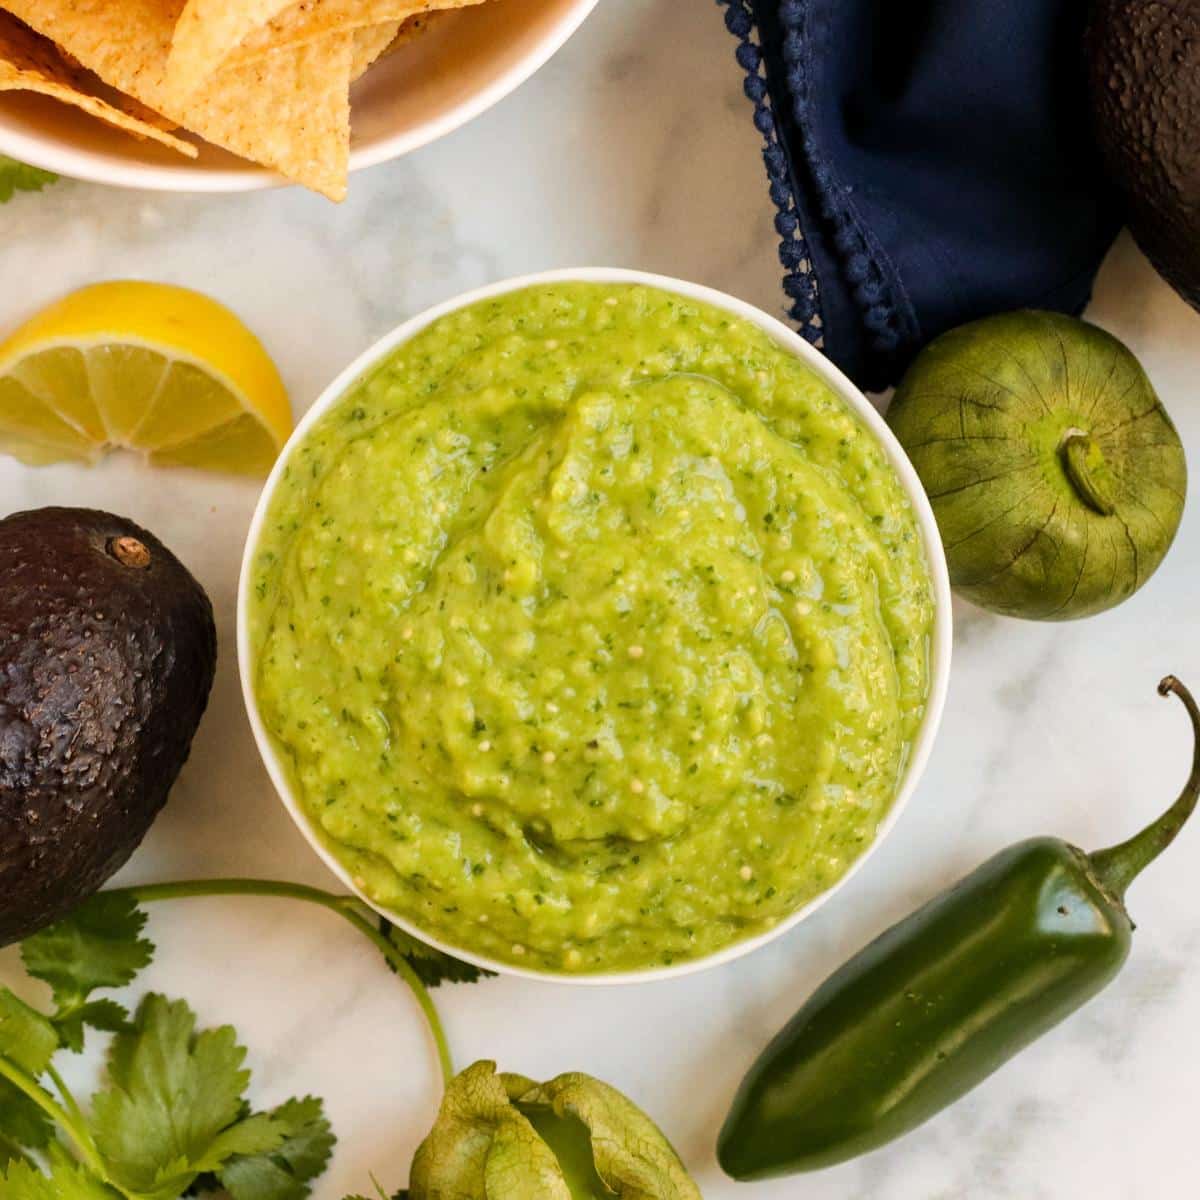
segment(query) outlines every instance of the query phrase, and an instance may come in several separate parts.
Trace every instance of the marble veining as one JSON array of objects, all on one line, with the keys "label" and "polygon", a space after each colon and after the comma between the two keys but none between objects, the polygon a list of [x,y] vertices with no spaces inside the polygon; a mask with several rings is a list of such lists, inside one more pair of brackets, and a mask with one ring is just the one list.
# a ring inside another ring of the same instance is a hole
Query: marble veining
[{"label": "marble veining", "polygon": [[[955,666],[947,718],[925,780],[896,831],[838,898],[781,942],[733,965],[682,981],[606,992],[501,980],[439,993],[459,1063],[486,1056],[534,1077],[579,1067],[610,1080],[640,1100],[673,1137],[710,1200],[1135,1200],[1173,1200],[1194,1193],[1200,1165],[1193,1115],[1200,1104],[1200,896],[1200,828],[1194,829],[1130,894],[1140,928],[1127,972],[1106,994],[963,1102],[905,1141],[858,1162],[813,1176],[743,1188],[722,1178],[713,1158],[713,1139],[735,1084],[758,1049],[830,970],[879,930],[997,849],[1032,833],[1058,833],[1091,848],[1123,838],[1173,797],[1186,771],[1188,736],[1182,713],[1155,697],[1154,682],[1169,669],[1200,687],[1200,515],[1191,504],[1172,554],[1149,586],[1121,609],[1077,625],[1023,625],[959,606]],[[471,126],[404,160],[357,176],[341,209],[295,190],[231,197],[153,196],[68,183],[0,208],[0,331],[66,289],[101,278],[134,276],[174,281],[212,292],[247,318],[280,363],[299,414],[349,359],[406,316],[465,289],[525,271],[585,263],[640,267],[708,282],[776,312],[784,308],[758,142],[719,10],[703,0],[605,0],[583,30],[535,80]],[[329,917],[273,901],[175,903],[151,915],[160,955],[143,984],[190,998],[208,1023],[234,1022],[249,1045],[260,1101],[311,1091],[326,1096],[342,1144],[318,1200],[366,1189],[370,1170],[397,1187],[438,1100],[434,1064],[415,1005],[371,953]],[[191,565],[215,601],[223,656],[209,713],[169,807],[121,878],[128,881],[239,873],[329,884],[330,879],[290,825],[258,762],[240,702],[233,650],[233,604],[241,545],[257,486],[146,468],[117,458],[92,471],[0,464],[0,513],[54,502],[104,506],[146,522]],[[1181,431],[1194,464],[1200,464],[1200,320],[1158,279],[1126,238],[1104,266],[1090,317],[1125,339],[1143,360]],[[0,954],[0,980],[22,980],[13,951]],[[72,1063],[74,1079],[95,1071],[88,1057]]]}]

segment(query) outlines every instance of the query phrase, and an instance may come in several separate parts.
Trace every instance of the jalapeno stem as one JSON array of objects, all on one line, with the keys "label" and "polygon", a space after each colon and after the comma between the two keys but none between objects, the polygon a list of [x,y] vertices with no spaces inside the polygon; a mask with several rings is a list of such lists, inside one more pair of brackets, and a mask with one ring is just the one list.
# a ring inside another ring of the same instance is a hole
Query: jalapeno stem
[{"label": "jalapeno stem", "polygon": [[1166,696],[1173,694],[1179,698],[1186,708],[1192,723],[1195,741],[1192,769],[1189,777],[1176,801],[1157,821],[1127,841],[1089,856],[1093,872],[1105,889],[1119,901],[1123,901],[1125,892],[1134,879],[1173,842],[1195,809],[1200,798],[1200,708],[1187,688],[1173,676],[1166,676],[1158,686],[1159,695]]}]

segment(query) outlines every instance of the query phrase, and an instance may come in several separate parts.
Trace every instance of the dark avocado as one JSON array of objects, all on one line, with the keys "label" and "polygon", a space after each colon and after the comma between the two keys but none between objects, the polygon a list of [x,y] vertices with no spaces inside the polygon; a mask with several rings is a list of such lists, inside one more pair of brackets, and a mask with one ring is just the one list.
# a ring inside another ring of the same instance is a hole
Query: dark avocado
[{"label": "dark avocado", "polygon": [[1094,0],[1087,37],[1087,54],[1095,131],[1107,168],[1126,200],[1128,223],[1133,236],[1160,274],[1194,307],[1200,309],[1200,0]]},{"label": "dark avocado", "polygon": [[124,518],[89,509],[43,508],[0,519],[0,946],[23,938],[60,917],[100,887],[130,856],[159,812],[185,760],[208,698],[216,663],[216,634],[209,598],[185,567],[151,534]]}]

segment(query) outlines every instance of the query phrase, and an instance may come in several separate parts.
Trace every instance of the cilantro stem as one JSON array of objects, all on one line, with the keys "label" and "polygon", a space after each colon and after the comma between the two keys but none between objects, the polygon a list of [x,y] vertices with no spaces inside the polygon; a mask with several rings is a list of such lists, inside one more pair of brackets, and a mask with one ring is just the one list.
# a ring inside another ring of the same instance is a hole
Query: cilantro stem
[{"label": "cilantro stem", "polygon": [[46,1070],[62,1101],[71,1115],[81,1127],[86,1127],[86,1120],[83,1113],[70,1090],[53,1064],[49,1064]]},{"label": "cilantro stem", "polygon": [[342,917],[373,943],[388,963],[408,986],[425,1017],[435,1046],[444,1082],[447,1086],[455,1074],[445,1030],[436,1007],[426,988],[402,954],[376,926],[362,914],[360,901],[353,896],[339,895],[305,885],[285,882],[248,879],[212,879],[136,886],[115,890],[115,894],[123,894],[142,904],[165,900],[221,896],[252,896],[293,899],[317,905]]},{"label": "cilantro stem", "polygon": [[[68,1111],[30,1075],[10,1060],[0,1054],[0,1075],[21,1091],[59,1126],[67,1132],[86,1165],[103,1181],[109,1182],[105,1166],[101,1158],[73,1099],[69,1101],[72,1112]],[[54,1074],[56,1085],[63,1089],[66,1096],[70,1096],[61,1080]]]}]

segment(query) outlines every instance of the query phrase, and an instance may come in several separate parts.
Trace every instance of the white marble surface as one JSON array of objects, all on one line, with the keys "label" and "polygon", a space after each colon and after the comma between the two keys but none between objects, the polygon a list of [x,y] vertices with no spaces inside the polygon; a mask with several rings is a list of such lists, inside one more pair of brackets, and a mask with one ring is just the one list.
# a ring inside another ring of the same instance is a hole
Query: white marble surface
[{"label": "white marble surface", "polygon": [[[842,1169],[750,1188],[725,1181],[714,1162],[713,1141],[734,1086],[760,1046],[824,975],[877,931],[999,847],[1032,833],[1055,832],[1092,847],[1124,837],[1172,797],[1185,771],[1188,738],[1182,713],[1155,698],[1154,683],[1168,669],[1200,683],[1200,511],[1192,504],[1173,554],[1148,588],[1119,610],[1079,625],[1040,627],[960,609],[950,708],[924,784],[889,842],[835,901],[787,938],[747,960],[684,981],[601,992],[503,980],[439,993],[459,1064],[486,1056],[534,1077],[579,1067],[635,1095],[670,1133],[710,1200],[951,1200],[1165,1200],[1195,1194],[1200,1165],[1194,1115],[1200,1105],[1200,828],[1195,828],[1131,894],[1139,929],[1132,962],[1110,991],[955,1108],[903,1142]],[[351,357],[391,326],[430,303],[494,279],[553,266],[593,263],[649,268],[713,284],[775,311],[782,303],[758,143],[719,12],[703,0],[606,0],[586,28],[532,83],[468,128],[406,160],[358,176],[342,209],[296,191],[213,199],[121,193],[68,183],[0,209],[0,331],[68,287],[122,275],[176,281],[211,292],[243,313],[281,364],[299,414]],[[191,998],[207,1022],[234,1022],[250,1046],[258,1098],[315,1090],[327,1098],[342,1144],[318,1200],[367,1187],[369,1170],[398,1186],[438,1099],[434,1065],[416,1007],[368,949],[330,918],[273,902],[193,901],[153,912],[159,957],[143,983]],[[238,694],[233,646],[233,604],[239,552],[257,488],[115,460],[93,471],[0,464],[0,512],[59,501],[108,507],[149,524],[193,567],[216,603],[223,656],[210,710],[168,808],[121,878],[136,881],[237,873],[328,883],[329,878],[291,826],[258,764]],[[1172,295],[1124,238],[1104,268],[1091,317],[1121,335],[1143,359],[1200,464],[1200,318]],[[21,979],[11,951],[0,957],[0,980]]]}]

